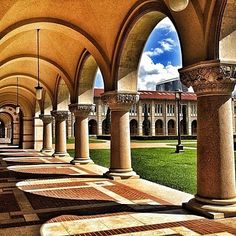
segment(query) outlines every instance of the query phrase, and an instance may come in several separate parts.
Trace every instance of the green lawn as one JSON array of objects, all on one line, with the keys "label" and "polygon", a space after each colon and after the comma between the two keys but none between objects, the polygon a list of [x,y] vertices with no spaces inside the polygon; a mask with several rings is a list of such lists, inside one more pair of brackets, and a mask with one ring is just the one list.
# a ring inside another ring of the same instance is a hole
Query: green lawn
[{"label": "green lawn", "polygon": [[[148,149],[132,149],[132,164],[133,168],[142,178],[158,183],[183,191],[191,193],[196,193],[196,150],[185,150],[185,152],[180,154],[176,154],[173,149],[163,148],[150,148]],[[109,167],[109,160],[110,150],[90,150],[90,156],[93,161],[98,164],[102,166]],[[70,155],[73,155],[74,150],[69,150]]]},{"label": "green lawn", "polygon": [[[90,137],[89,139],[89,143],[104,143],[107,141],[98,139],[95,137]],[[75,140],[74,138],[68,138],[67,140],[67,144],[74,144]],[[53,139],[53,144],[55,144],[55,139]]]},{"label": "green lawn", "polygon": [[[131,140],[131,142],[138,143],[166,143],[177,144],[178,142],[178,140]],[[181,142],[184,144],[185,143],[196,143],[196,140],[182,140]]]}]

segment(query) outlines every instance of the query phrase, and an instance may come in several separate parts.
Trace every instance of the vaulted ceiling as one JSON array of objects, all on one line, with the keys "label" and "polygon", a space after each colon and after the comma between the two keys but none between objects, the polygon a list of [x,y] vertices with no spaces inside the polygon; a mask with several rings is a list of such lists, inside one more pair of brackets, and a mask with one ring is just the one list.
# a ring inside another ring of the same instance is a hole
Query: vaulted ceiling
[{"label": "vaulted ceiling", "polygon": [[[147,27],[148,23],[153,25],[167,15],[174,23],[180,36],[184,66],[203,60],[217,58],[216,45],[217,34],[216,30],[224,7],[227,1],[227,13],[223,21],[224,28],[221,32],[222,39],[235,30],[236,22],[231,16],[235,11],[235,1],[197,0],[192,0],[186,10],[179,12],[173,12],[168,7],[168,0],[80,0],[56,0],[5,0],[0,2],[0,105],[5,103],[14,104],[16,97],[16,77],[19,77],[19,98],[22,106],[28,108],[33,115],[35,108],[35,87],[37,83],[36,29],[40,28],[40,82],[52,102],[58,91],[58,80],[64,81],[71,96],[78,90],[78,78],[82,73],[78,73],[78,68],[83,68],[80,61],[85,51],[90,53],[102,71],[106,90],[112,90],[117,88],[114,78],[118,75],[120,60],[124,54],[121,49],[125,48],[130,49],[134,45],[139,45],[134,43],[138,35],[141,47],[153,27]],[[148,12],[156,12],[156,14],[150,14],[137,29],[135,36],[134,25]],[[130,37],[129,32],[133,32],[134,38],[125,44],[126,39]],[[125,57],[134,60],[131,55],[127,52]],[[143,31],[143,40],[140,36]],[[93,66],[86,65],[87,69]],[[83,80],[83,86],[87,83]]]}]

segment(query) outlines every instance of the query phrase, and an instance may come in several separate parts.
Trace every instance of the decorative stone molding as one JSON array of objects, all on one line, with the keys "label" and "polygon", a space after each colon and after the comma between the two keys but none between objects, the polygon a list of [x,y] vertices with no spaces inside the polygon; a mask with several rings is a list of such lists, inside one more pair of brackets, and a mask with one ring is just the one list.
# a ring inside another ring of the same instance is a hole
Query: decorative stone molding
[{"label": "decorative stone molding", "polygon": [[89,113],[94,111],[95,109],[95,104],[70,104],[69,107],[70,112],[72,112],[75,116],[86,117],[90,114]]},{"label": "decorative stone molding", "polygon": [[63,121],[67,119],[69,114],[68,111],[59,111],[53,110],[55,111],[51,111],[51,115],[56,118],[54,119],[58,121]]},{"label": "decorative stone molding", "polygon": [[225,66],[221,65],[220,61],[214,61],[205,61],[179,70],[181,82],[188,87],[192,86],[195,92],[198,96],[212,94],[216,94],[227,95],[231,94],[234,88],[236,81],[232,78],[231,78],[230,74],[225,72]]},{"label": "decorative stone molding", "polygon": [[103,93],[101,98],[103,102],[103,103],[109,106],[111,110],[123,111],[124,110],[129,110],[132,105],[138,102],[139,98],[139,94],[134,92],[121,92],[113,91],[109,92]]},{"label": "decorative stone molding", "polygon": [[53,117],[50,115],[39,115],[39,118],[44,122],[42,123],[48,124],[52,122],[53,121]]}]

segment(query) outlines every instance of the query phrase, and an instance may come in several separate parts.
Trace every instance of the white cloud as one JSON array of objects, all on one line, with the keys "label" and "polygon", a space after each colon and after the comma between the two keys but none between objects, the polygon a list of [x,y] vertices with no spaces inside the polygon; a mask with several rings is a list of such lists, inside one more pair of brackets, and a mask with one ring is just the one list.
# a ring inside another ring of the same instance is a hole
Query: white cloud
[{"label": "white cloud", "polygon": [[169,33],[170,32],[176,31],[176,30],[173,24],[169,18],[167,17],[165,18],[158,23],[155,28],[156,29],[160,29],[165,30]]},{"label": "white cloud", "polygon": [[167,39],[164,39],[158,43],[163,47],[161,48],[165,51],[172,51],[174,48],[175,47],[177,46],[175,41],[174,40],[170,38],[165,38]]},{"label": "white cloud", "polygon": [[152,57],[153,56],[157,56],[164,53],[164,50],[160,48],[154,48],[156,49],[151,49],[151,51],[147,51],[145,52],[148,56]]},{"label": "white cloud", "polygon": [[173,51],[174,49],[177,45],[175,41],[174,40],[170,38],[167,38],[162,40],[161,41],[157,43],[161,45],[159,46],[161,47],[153,48],[149,51],[144,52],[147,53],[145,54],[151,57],[156,56],[158,56],[162,54],[166,51]]},{"label": "white cloud", "polygon": [[168,79],[179,77],[178,68],[179,70],[180,66],[174,66],[170,64],[166,66],[160,63],[154,63],[148,54],[148,53],[144,52],[142,56],[140,62],[138,78],[138,89],[143,90],[155,90],[157,82],[162,82]]}]

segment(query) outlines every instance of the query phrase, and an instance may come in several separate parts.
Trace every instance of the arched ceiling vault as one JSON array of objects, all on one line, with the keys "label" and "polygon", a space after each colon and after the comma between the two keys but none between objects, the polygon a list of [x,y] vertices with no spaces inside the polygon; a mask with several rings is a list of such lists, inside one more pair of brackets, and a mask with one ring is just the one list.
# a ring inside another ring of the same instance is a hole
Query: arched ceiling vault
[{"label": "arched ceiling vault", "polygon": [[[219,30],[225,5],[234,2],[225,0],[191,0],[187,8],[180,12],[173,12],[168,7],[168,0],[118,0],[92,0],[80,1],[70,0],[3,0],[0,4],[0,83],[1,91],[6,91],[13,100],[14,87],[9,75],[20,75],[25,84],[25,94],[32,94],[37,76],[36,51],[36,29],[40,27],[40,81],[54,102],[57,95],[56,78],[60,77],[65,82],[71,96],[75,95],[75,88],[78,82],[77,74],[86,75],[82,71],[78,73],[78,62],[86,49],[94,60],[91,67],[82,65],[81,70],[94,70],[96,64],[101,69],[106,91],[118,89],[117,82],[131,72],[137,70],[139,58],[146,39],[153,28],[164,16],[168,16],[173,22],[178,32],[181,42],[183,61],[184,66],[193,64],[202,60],[217,59],[218,53]],[[124,63],[133,54],[131,69],[125,68]],[[34,110],[35,104],[25,102],[24,106],[29,105],[29,113]],[[223,29],[221,38],[231,30]],[[0,102],[4,99],[4,95],[0,94]],[[10,85],[8,91],[2,88]],[[138,50],[132,49],[138,45]],[[137,40],[142,41],[137,44]]]},{"label": "arched ceiling vault", "polygon": [[7,125],[12,122],[13,118],[12,117],[9,113],[5,112],[6,111],[2,112],[0,110],[0,120],[5,124],[3,125]]},{"label": "arched ceiling vault", "polygon": [[[37,77],[34,75],[19,73],[11,73],[13,74],[8,74],[2,77],[0,77],[0,84],[5,82],[6,80],[8,83],[9,79],[14,79],[15,81],[17,77],[22,78],[25,82],[25,79],[28,79],[34,82],[32,83],[36,85],[37,81]],[[49,95],[49,96],[52,102],[53,97],[53,93],[50,88],[45,81],[40,80],[40,82],[43,87]],[[28,85],[28,83],[25,83],[25,85]]]},{"label": "arched ceiling vault", "polygon": [[[20,95],[19,98],[19,103],[21,110],[22,111],[24,116],[31,117],[33,116],[34,112],[34,106],[36,105],[29,101],[29,100],[26,96]],[[9,105],[16,106],[16,94],[12,92],[0,92],[0,107],[1,107],[5,105]]]}]

